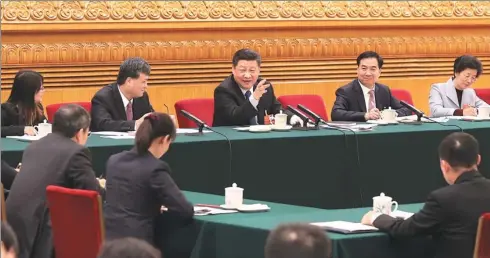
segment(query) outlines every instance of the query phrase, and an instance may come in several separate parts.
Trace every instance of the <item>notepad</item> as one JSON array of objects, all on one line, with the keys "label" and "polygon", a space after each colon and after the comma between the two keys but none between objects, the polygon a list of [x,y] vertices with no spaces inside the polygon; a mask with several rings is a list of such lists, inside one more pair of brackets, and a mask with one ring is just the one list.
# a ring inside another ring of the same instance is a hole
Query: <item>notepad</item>
[{"label": "notepad", "polygon": [[356,223],[344,221],[331,221],[329,222],[325,222],[309,223],[312,225],[318,226],[329,231],[337,232],[346,234],[359,233],[374,232],[378,231],[378,229],[372,226],[365,225],[360,223]]},{"label": "notepad", "polygon": [[5,138],[10,138],[15,139],[21,141],[31,142],[32,141],[36,141],[42,138],[43,137],[38,135],[32,136],[28,135],[25,135],[21,136],[8,136]]},{"label": "notepad", "polygon": [[401,218],[406,220],[407,219],[414,215],[414,213],[402,211],[400,210],[396,210],[398,211],[391,212],[390,215],[391,216],[395,218]]},{"label": "notepad", "polygon": [[101,136],[101,138],[117,139],[135,139],[135,136],[129,135],[115,135],[113,136]]},{"label": "notepad", "polygon": [[[177,134],[188,133],[197,133],[199,132],[198,129],[186,128],[177,128]],[[209,133],[212,131],[208,130],[203,130],[203,133]]]}]

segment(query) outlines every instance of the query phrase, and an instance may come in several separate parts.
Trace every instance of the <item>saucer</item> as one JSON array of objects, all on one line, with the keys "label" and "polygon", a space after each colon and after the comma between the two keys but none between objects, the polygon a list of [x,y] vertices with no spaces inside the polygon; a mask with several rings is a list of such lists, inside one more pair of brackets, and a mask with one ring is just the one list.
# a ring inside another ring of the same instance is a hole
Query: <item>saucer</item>
[{"label": "saucer", "polygon": [[290,125],[282,126],[270,125],[270,128],[275,131],[287,131],[291,130],[292,126]]},{"label": "saucer", "polygon": [[219,206],[221,207],[220,208],[227,210],[237,210],[237,208],[233,206],[225,205],[227,204],[223,204]]},{"label": "saucer", "polygon": [[467,121],[490,121],[490,117],[477,117],[465,116],[460,120]]},{"label": "saucer", "polygon": [[265,132],[269,132],[271,131],[271,127],[267,125],[253,125],[255,126],[250,126],[249,129],[250,132],[261,133]]}]

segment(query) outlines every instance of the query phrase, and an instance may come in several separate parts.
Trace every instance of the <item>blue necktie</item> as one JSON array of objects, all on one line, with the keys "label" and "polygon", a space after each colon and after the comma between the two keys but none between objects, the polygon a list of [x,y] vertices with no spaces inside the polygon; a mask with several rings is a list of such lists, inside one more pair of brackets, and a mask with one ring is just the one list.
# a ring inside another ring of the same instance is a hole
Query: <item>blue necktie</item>
[{"label": "blue necktie", "polygon": [[[258,124],[256,118],[257,117],[252,117],[254,118],[250,119],[250,125],[256,125]],[[245,95],[246,100],[248,100],[250,98],[251,94],[252,94],[250,90],[246,91],[244,95]]]}]

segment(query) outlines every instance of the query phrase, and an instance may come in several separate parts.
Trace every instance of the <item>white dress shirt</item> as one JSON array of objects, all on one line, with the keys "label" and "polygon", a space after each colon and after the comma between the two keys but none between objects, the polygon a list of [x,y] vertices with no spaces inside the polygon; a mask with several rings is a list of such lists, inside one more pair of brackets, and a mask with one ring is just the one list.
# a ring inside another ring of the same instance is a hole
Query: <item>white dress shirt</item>
[{"label": "white dress shirt", "polygon": [[131,100],[127,99],[125,95],[124,95],[120,89],[119,85],[118,84],[118,89],[120,93],[123,103],[125,111],[127,110],[127,106],[130,102],[132,105],[132,98]]},{"label": "white dress shirt", "polygon": [[[369,112],[369,100],[370,96],[369,91],[370,93],[371,89],[365,86],[359,81],[359,83],[363,92],[364,98],[365,99],[366,111]],[[375,86],[374,86],[372,90],[375,90]],[[374,103],[376,103],[375,99],[374,98]]]}]

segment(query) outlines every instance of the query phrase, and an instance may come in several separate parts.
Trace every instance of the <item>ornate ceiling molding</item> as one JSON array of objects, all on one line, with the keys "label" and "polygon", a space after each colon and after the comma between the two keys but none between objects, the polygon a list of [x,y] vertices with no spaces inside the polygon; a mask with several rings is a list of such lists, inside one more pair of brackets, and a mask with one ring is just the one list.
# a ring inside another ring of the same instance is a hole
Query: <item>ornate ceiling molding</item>
[{"label": "ornate ceiling molding", "polygon": [[223,21],[236,20],[240,21],[253,20],[298,20],[302,19],[329,20],[395,19],[470,18],[490,18],[490,1],[1,1],[2,23],[74,22],[140,22],[163,21]]},{"label": "ornate ceiling molding", "polygon": [[24,65],[45,63],[56,64],[98,63],[119,62],[130,56],[140,56],[151,61],[225,61],[229,60],[234,52],[241,48],[251,48],[261,53],[262,57],[268,59],[304,59],[327,59],[350,58],[354,57],[364,50],[374,50],[383,55],[401,57],[432,56],[455,56],[462,53],[469,53],[487,56],[490,51],[490,36],[420,36],[418,37],[327,38],[269,39],[240,40],[176,41],[140,42],[100,42],[90,43],[78,42],[70,43],[2,44],[2,65]]}]

